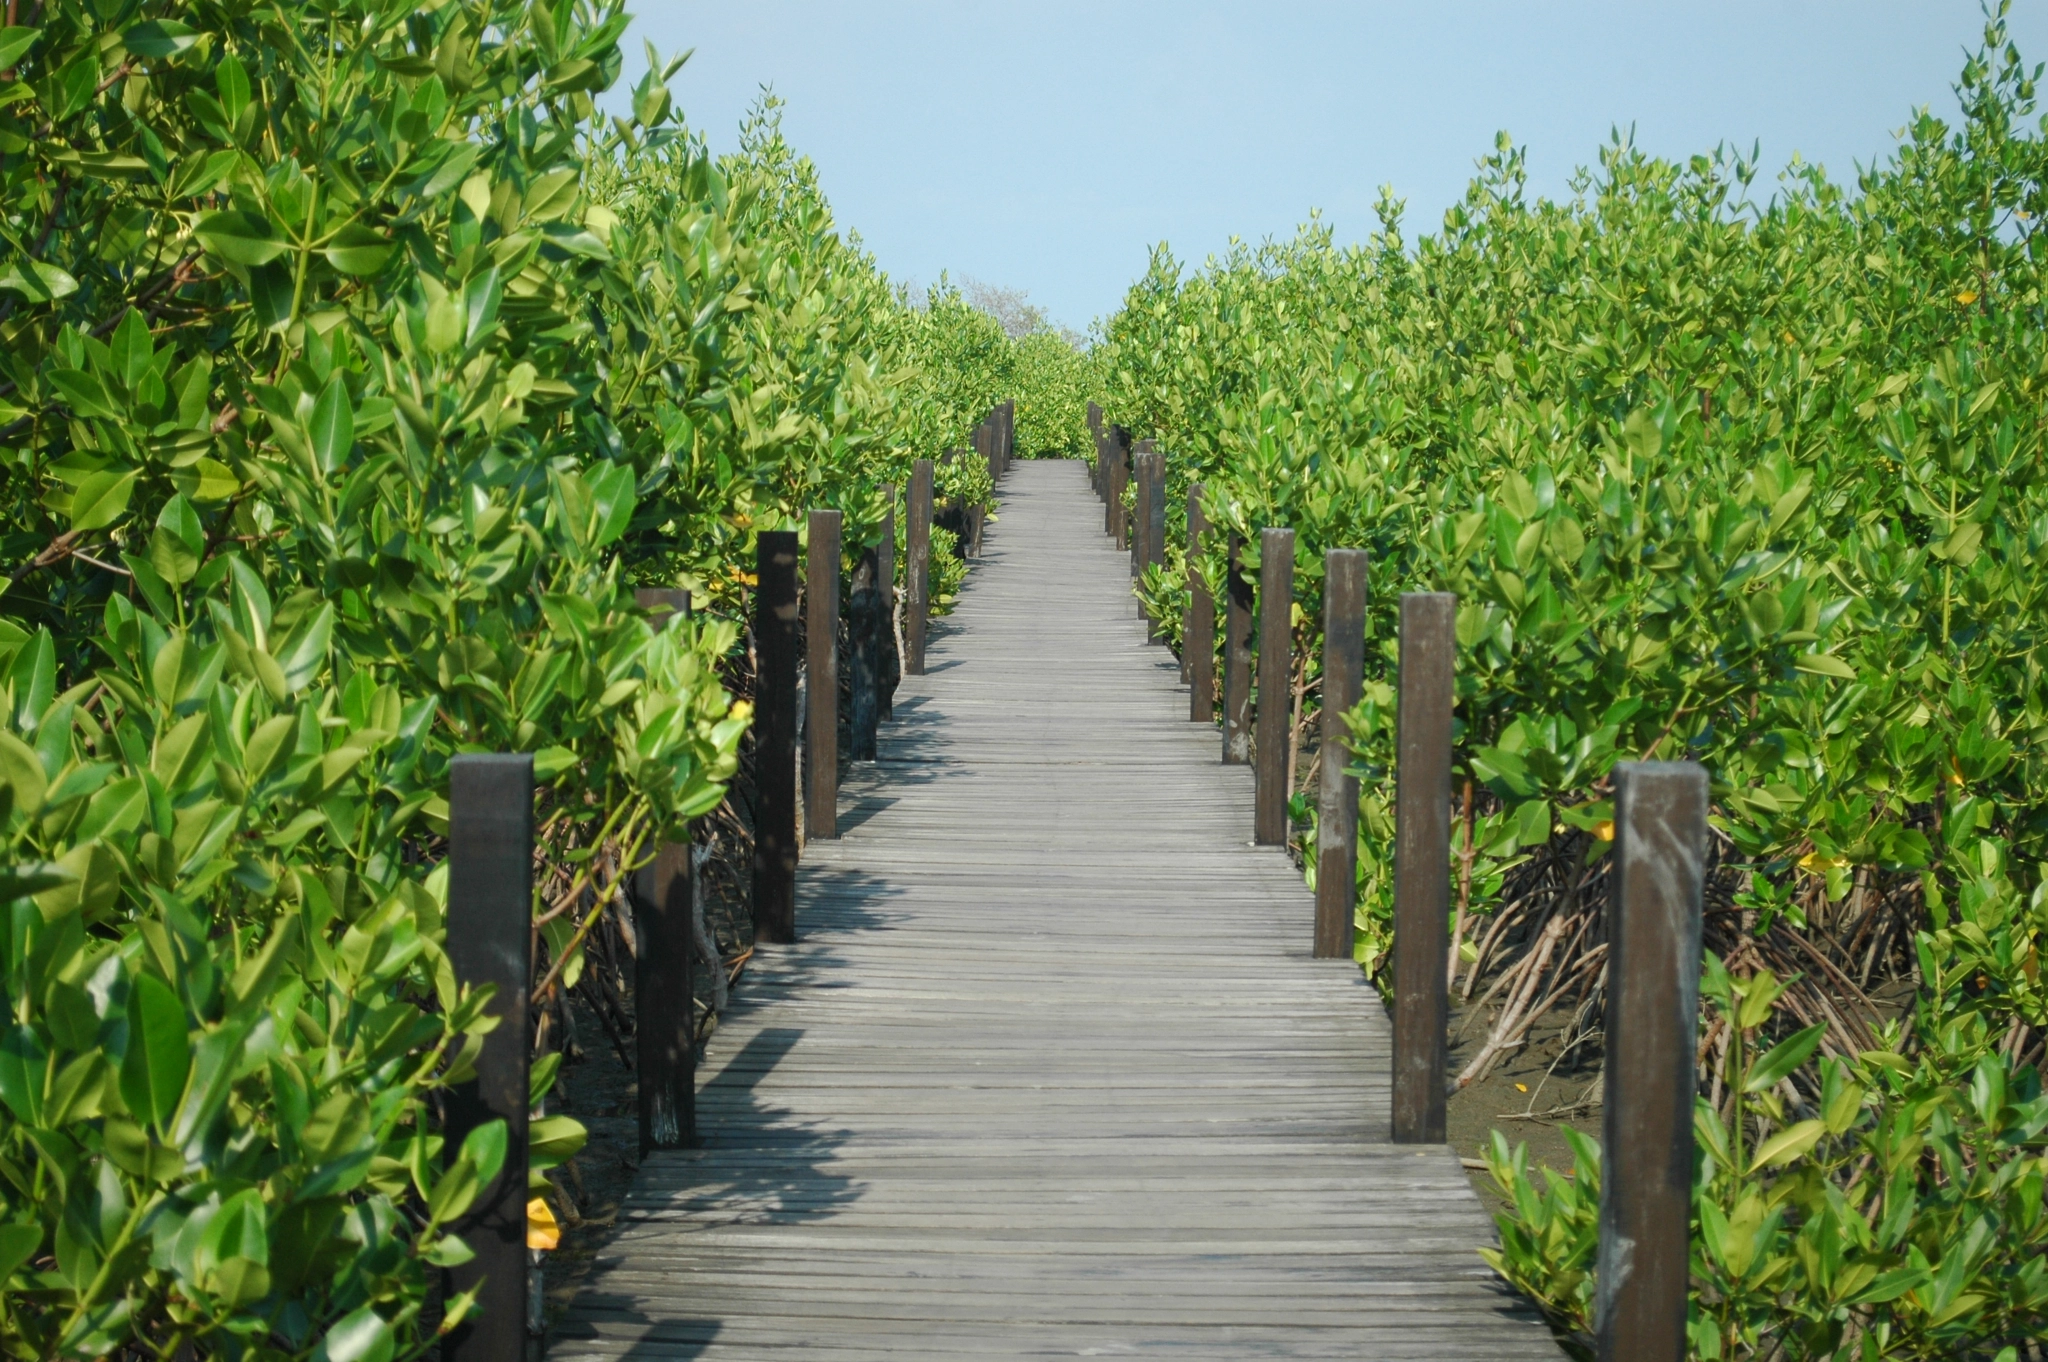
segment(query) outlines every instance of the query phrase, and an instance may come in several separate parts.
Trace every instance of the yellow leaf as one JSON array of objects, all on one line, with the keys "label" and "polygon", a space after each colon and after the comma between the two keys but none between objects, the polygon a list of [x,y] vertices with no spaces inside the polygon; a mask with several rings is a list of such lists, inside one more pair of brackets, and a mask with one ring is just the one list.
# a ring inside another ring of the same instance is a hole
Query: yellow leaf
[{"label": "yellow leaf", "polygon": [[1829,871],[1845,868],[1849,864],[1845,858],[1825,855],[1818,851],[1807,854],[1797,862],[1799,868],[1815,874],[1824,874]]},{"label": "yellow leaf", "polygon": [[1615,837],[1615,823],[1611,820],[1603,820],[1594,826],[1592,831],[1597,840],[1604,842],[1612,842]]},{"label": "yellow leaf", "polygon": [[1518,1082],[1514,1085],[1518,1092],[1527,1093],[1529,1088],[1524,1084]]},{"label": "yellow leaf", "polygon": [[1959,305],[1968,306],[1974,304],[1980,296],[1976,290],[1965,290],[1955,295],[1955,300]]},{"label": "yellow leaf", "polygon": [[527,1207],[527,1247],[531,1250],[553,1250],[558,1246],[560,1239],[560,1228],[544,1198],[536,1197],[529,1200]]},{"label": "yellow leaf", "polygon": [[751,717],[754,710],[752,702],[744,700],[739,700],[734,702],[727,717],[737,720],[745,720]]},{"label": "yellow leaf", "polygon": [[1789,1162],[1807,1153],[1827,1130],[1822,1120],[1805,1120],[1780,1131],[1766,1140],[1757,1149],[1750,1171]]}]

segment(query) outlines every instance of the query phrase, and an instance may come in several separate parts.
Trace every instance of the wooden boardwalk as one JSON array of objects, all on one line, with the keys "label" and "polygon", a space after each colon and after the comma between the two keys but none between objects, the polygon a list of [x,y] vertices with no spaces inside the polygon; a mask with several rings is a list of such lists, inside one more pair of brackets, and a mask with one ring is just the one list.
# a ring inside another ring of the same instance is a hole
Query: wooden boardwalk
[{"label": "wooden boardwalk", "polygon": [[1145,643],[1122,556],[1107,540],[1081,464],[1018,463],[1002,485],[1000,516],[957,612],[933,638],[928,677],[905,679],[877,766],[862,769],[842,794],[842,840],[807,846],[799,881],[799,944],[757,953],[700,1072],[700,1150],[650,1157],[585,1288],[550,1344],[551,1359],[1053,1357],[1551,1359],[1561,1356],[1538,1321],[1498,1286],[1475,1252],[1492,1228],[1451,1150],[1387,1145],[1390,1028],[1383,1006],[1350,963],[1310,960],[1312,898],[1282,852],[1252,847],[1249,769],[1220,766],[1214,731],[1190,724],[1173,657]]}]

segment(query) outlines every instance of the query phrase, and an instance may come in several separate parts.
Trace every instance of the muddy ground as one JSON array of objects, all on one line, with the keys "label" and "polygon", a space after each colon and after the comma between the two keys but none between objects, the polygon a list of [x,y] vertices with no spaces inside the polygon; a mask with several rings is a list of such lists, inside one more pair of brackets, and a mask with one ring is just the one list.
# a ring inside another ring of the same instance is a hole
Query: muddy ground
[{"label": "muddy ground", "polygon": [[[1568,1125],[1598,1140],[1602,1117],[1598,1047],[1586,1045],[1560,1062],[1561,1024],[1540,1028],[1526,1044],[1499,1060],[1487,1075],[1449,1097],[1447,1113],[1447,1140],[1468,1164],[1468,1176],[1490,1211],[1505,1201],[1486,1170],[1469,1165],[1482,1158],[1497,1129],[1511,1145],[1528,1144],[1531,1166],[1547,1166],[1568,1175],[1575,1161],[1562,1129]],[[1449,1074],[1454,1078],[1483,1043],[1495,1008],[1479,1011],[1462,1007],[1452,1012]]]}]

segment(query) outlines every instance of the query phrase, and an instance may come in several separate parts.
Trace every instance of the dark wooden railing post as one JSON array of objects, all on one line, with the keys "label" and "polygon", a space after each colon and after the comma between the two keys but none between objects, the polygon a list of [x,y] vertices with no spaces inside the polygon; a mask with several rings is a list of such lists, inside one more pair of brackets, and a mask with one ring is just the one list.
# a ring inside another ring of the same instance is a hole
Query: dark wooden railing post
[{"label": "dark wooden railing post", "polygon": [[863,549],[854,566],[847,614],[850,662],[850,760],[875,761],[879,715],[880,657],[877,617],[881,609],[880,560],[877,548],[870,546]]},{"label": "dark wooden railing post", "polygon": [[1357,831],[1359,789],[1356,777],[1348,774],[1350,733],[1344,717],[1358,704],[1362,691],[1365,621],[1368,585],[1368,554],[1362,549],[1330,549],[1326,555],[1324,590],[1325,606],[1323,671],[1321,691],[1321,773],[1318,820],[1316,910],[1313,955],[1318,958],[1352,959],[1356,895]]},{"label": "dark wooden railing post", "polygon": [[1111,476],[1109,504],[1107,509],[1109,529],[1118,549],[1124,550],[1129,548],[1129,525],[1123,499],[1130,469],[1131,436],[1127,428],[1114,424],[1110,429],[1110,452]]},{"label": "dark wooden railing post", "polygon": [[992,408],[976,429],[975,449],[981,454],[987,464],[992,482],[998,479],[1001,474],[999,420],[997,409]]},{"label": "dark wooden railing post", "polygon": [[1400,599],[1396,764],[1396,829],[1394,978],[1395,982],[1392,1139],[1398,1143],[1444,1143],[1446,1118],[1447,988],[1451,782],[1451,728],[1454,694],[1456,597],[1448,593],[1404,593]]},{"label": "dark wooden railing post", "polygon": [[1225,610],[1222,757],[1223,764],[1249,764],[1251,757],[1250,704],[1253,652],[1253,596],[1251,583],[1241,570],[1243,539],[1234,533],[1229,539]]},{"label": "dark wooden railing post", "polygon": [[[1144,514],[1143,545],[1140,573],[1152,568],[1165,568],[1165,482],[1164,455],[1152,451],[1143,457]],[[1165,642],[1166,636],[1162,621],[1148,618],[1148,641],[1156,643]]]},{"label": "dark wooden railing post", "polygon": [[1104,447],[1104,481],[1105,531],[1119,548],[1123,543],[1118,504],[1121,487],[1118,465],[1120,454],[1117,438],[1119,428],[1112,424],[1105,432]]},{"label": "dark wooden railing post", "polygon": [[[632,904],[635,933],[634,1009],[640,1152],[691,1147],[695,1143],[694,1018],[691,847],[687,841],[659,843],[652,861],[638,872]],[[637,603],[650,613],[655,628],[662,628],[672,614],[689,612],[689,593],[678,589],[642,588],[636,592]]]},{"label": "dark wooden railing post", "polygon": [[885,722],[893,720],[893,693],[902,676],[902,661],[896,646],[895,616],[896,600],[895,590],[896,572],[895,542],[897,485],[885,484],[885,506],[878,549],[878,583],[881,593],[880,608],[876,619],[880,657],[879,719]]},{"label": "dark wooden railing post", "polygon": [[[992,502],[986,500],[977,507],[975,527],[976,558],[980,557],[984,550],[985,529]],[[993,455],[989,461],[992,487],[996,476]]]},{"label": "dark wooden railing post", "polygon": [[905,646],[904,671],[909,675],[924,675],[928,616],[929,612],[930,531],[932,526],[934,466],[930,459],[917,459],[913,464],[907,508],[905,584],[906,590]]},{"label": "dark wooden railing post", "polygon": [[1287,839],[1288,815],[1287,765],[1292,691],[1292,592],[1295,534],[1291,529],[1264,527],[1260,536],[1258,690],[1255,750],[1255,844],[1284,845]]},{"label": "dark wooden railing post", "polygon": [[1014,399],[1006,399],[1003,405],[1003,467],[1006,475],[1014,461],[1016,448],[1016,404]]},{"label": "dark wooden railing post", "polygon": [[764,531],[758,535],[754,623],[757,672],[754,725],[757,792],[753,879],[755,937],[756,943],[789,943],[795,940],[797,669],[797,591],[798,535],[793,531]]},{"label": "dark wooden railing post", "polygon": [[1194,603],[1195,576],[1194,569],[1198,557],[1199,510],[1197,503],[1199,484],[1191,484],[1187,499],[1184,520],[1184,567],[1187,571],[1183,582],[1190,594],[1182,613],[1180,637],[1179,679],[1183,685],[1190,685],[1192,673],[1191,634],[1195,612]]},{"label": "dark wooden railing post", "polygon": [[1094,458],[1089,471],[1091,487],[1099,499],[1104,495],[1102,477],[1105,462],[1102,422],[1102,410],[1098,403],[1091,401],[1086,405],[1086,418],[1090,433]]},{"label": "dark wooden railing post", "polygon": [[1140,575],[1146,552],[1146,537],[1149,525],[1149,463],[1154,443],[1148,439],[1141,439],[1134,444],[1131,459],[1132,504],[1128,550],[1130,576],[1135,578]]},{"label": "dark wooden railing post", "polygon": [[843,517],[839,510],[815,509],[809,512],[806,566],[806,672],[807,678],[805,826],[810,839],[836,839],[838,760],[838,656],[840,563]]},{"label": "dark wooden railing post", "polygon": [[1201,505],[1201,484],[1195,484],[1188,493],[1188,573],[1190,605],[1184,632],[1184,654],[1188,664],[1187,675],[1191,690],[1190,717],[1191,722],[1210,723],[1214,718],[1214,663],[1216,615],[1214,601],[1198,566],[1201,543],[1208,527]]},{"label": "dark wooden railing post", "polygon": [[1166,481],[1164,455],[1156,451],[1149,455],[1147,474],[1149,485],[1147,500],[1147,516],[1144,567],[1164,567],[1165,560],[1166,522]]},{"label": "dark wooden railing post", "polygon": [[1709,785],[1704,767],[1690,762],[1619,763],[1614,769],[1615,860],[1609,914],[1604,1149],[1595,1311],[1597,1354],[1601,1362],[1681,1362],[1686,1356],[1696,1046]]},{"label": "dark wooden railing post", "polygon": [[452,1227],[476,1256],[445,1272],[449,1296],[480,1286],[476,1310],[442,1345],[449,1362],[515,1362],[526,1354],[530,1309],[526,1225],[529,1108],[534,762],[528,754],[466,754],[453,757],[450,770],[447,952],[456,977],[464,984],[496,986],[488,1012],[500,1019],[476,1058],[476,1077],[448,1092],[443,1133],[450,1162],[470,1132],[494,1120],[504,1120],[508,1135],[502,1171]]}]

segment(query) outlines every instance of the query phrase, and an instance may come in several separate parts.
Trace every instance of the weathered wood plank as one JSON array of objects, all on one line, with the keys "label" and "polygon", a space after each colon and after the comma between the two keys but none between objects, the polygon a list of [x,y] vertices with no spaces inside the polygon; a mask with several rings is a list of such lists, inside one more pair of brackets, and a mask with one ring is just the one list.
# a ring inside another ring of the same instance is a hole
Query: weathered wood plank
[{"label": "weathered wood plank", "polygon": [[1548,1334],[1475,1255],[1492,1230],[1450,1149],[1388,1144],[1390,1031],[1384,1005],[1348,962],[1310,959],[1313,899],[1280,849],[1251,846],[1251,770],[1217,764],[1215,728],[1191,721],[1172,655],[1145,643],[1124,557],[1096,522],[1082,465],[1024,461],[1010,465],[1001,513],[955,615],[931,623],[926,676],[906,676],[874,766],[858,768],[841,789],[839,841],[810,844],[796,885],[801,941],[761,948],[710,1046],[697,1093],[702,1148],[655,1153],[642,1167],[617,1228],[550,1348],[555,1359],[867,1359],[1093,1356],[1556,1359]]}]

